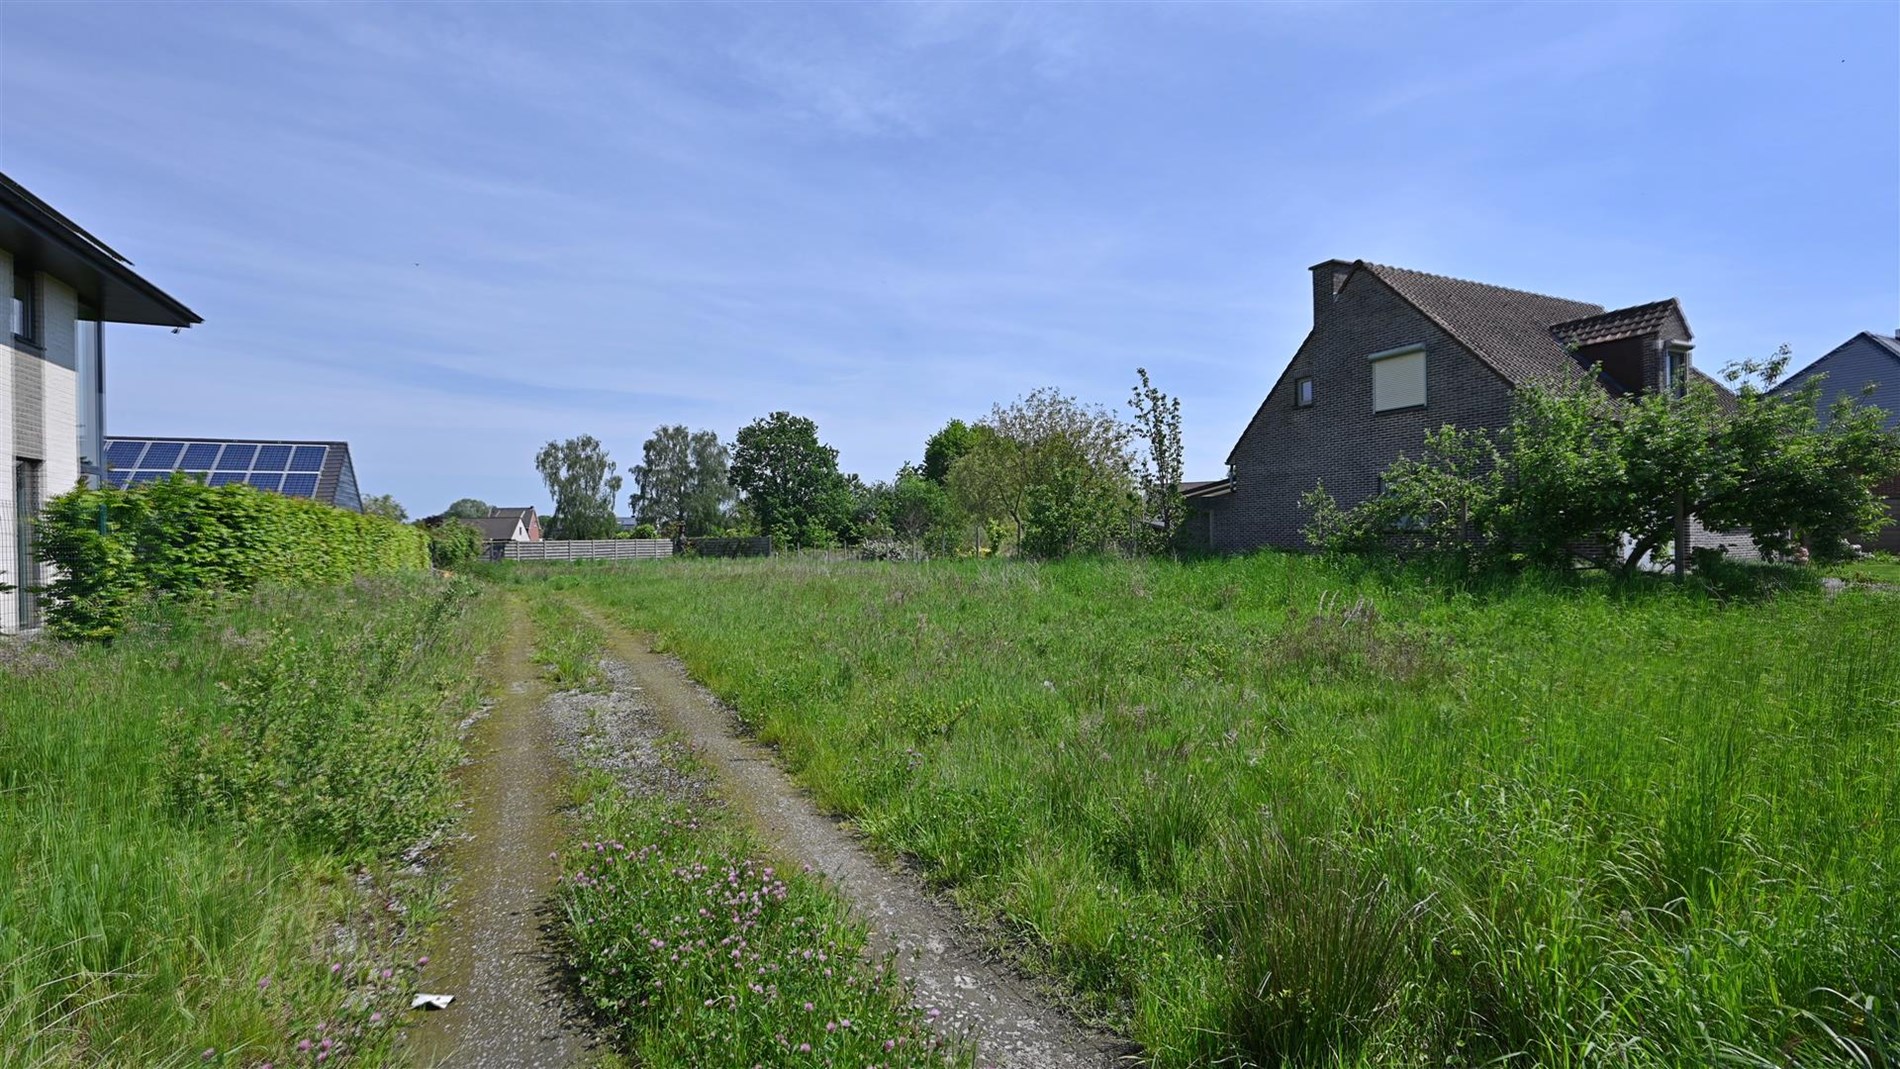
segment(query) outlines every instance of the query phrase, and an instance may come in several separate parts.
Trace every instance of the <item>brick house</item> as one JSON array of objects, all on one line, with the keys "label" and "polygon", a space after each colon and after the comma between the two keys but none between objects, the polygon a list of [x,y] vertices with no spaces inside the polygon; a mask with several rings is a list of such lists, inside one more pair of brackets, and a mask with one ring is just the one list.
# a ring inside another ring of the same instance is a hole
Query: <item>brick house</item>
[{"label": "brick house", "polygon": [[[1671,299],[1620,309],[1359,261],[1328,260],[1312,267],[1313,326],[1228,455],[1229,478],[1182,487],[1190,507],[1189,536],[1218,551],[1242,551],[1263,546],[1302,548],[1306,514],[1299,500],[1320,481],[1347,507],[1379,492],[1380,474],[1401,454],[1421,448],[1427,432],[1448,424],[1466,428],[1498,428],[1509,424],[1514,393],[1521,386],[1579,381],[1593,364],[1602,366],[1597,381],[1614,396],[1632,396],[1703,376],[1691,368],[1692,335],[1677,301]],[[1753,550],[1745,535],[1694,531],[1689,544],[1727,545],[1736,552]]]},{"label": "brick house", "polygon": [[105,324],[140,324],[181,329],[202,321],[190,309],[132,270],[131,262],[4,174],[0,174],[0,277],[9,288],[7,325],[0,333],[0,446],[5,449],[7,472],[0,476],[0,581],[20,589],[0,591],[0,633],[38,627],[40,613],[33,588],[47,579],[32,550],[34,524],[46,499],[72,489],[83,476],[96,486],[106,470],[104,340]]},{"label": "brick house", "polygon": [[[1886,411],[1888,428],[1900,428],[1900,337],[1863,331],[1778,384],[1772,392],[1785,393],[1796,390],[1818,375],[1826,375],[1819,400],[1820,417],[1824,424],[1835,400],[1844,395],[1852,395]],[[1900,478],[1884,483],[1878,490],[1886,500],[1893,522],[1868,541],[1864,548],[1900,553]]]},{"label": "brick house", "polygon": [[[491,507],[489,521],[498,521],[496,526],[484,529],[498,530],[508,521],[513,521],[518,527],[518,535],[510,533],[503,540],[522,541],[541,541],[543,537],[536,510],[532,505],[524,507]],[[494,539],[497,535],[491,534],[489,538]]]}]

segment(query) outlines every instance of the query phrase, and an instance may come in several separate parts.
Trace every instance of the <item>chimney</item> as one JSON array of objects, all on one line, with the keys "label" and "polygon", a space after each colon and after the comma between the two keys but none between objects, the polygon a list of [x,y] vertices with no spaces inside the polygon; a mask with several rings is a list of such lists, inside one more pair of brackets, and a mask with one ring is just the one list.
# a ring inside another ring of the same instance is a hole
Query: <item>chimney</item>
[{"label": "chimney", "polygon": [[1317,329],[1354,264],[1350,262],[1335,259],[1322,262],[1312,267],[1314,312],[1314,325]]}]

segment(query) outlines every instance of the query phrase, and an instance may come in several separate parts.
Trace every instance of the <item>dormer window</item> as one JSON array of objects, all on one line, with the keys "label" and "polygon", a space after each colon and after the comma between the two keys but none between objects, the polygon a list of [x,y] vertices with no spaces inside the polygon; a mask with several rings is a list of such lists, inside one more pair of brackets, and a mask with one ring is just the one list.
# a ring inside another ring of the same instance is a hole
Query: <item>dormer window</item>
[{"label": "dormer window", "polygon": [[1663,369],[1663,392],[1680,397],[1686,393],[1689,376],[1691,344],[1679,342],[1672,342],[1667,345]]},{"label": "dormer window", "polygon": [[1303,377],[1296,380],[1295,387],[1296,407],[1310,407],[1314,401],[1314,380],[1310,377]]}]

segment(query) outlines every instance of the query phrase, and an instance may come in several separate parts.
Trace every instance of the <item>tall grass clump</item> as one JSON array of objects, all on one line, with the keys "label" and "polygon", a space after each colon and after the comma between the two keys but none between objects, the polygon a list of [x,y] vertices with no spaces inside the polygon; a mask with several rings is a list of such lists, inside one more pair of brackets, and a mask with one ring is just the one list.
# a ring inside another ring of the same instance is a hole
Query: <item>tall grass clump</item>
[{"label": "tall grass clump", "polygon": [[629,624],[654,631],[830,804],[971,908],[1017,933],[1033,960],[1067,979],[1087,1010],[1133,1034],[1156,1065],[1889,1065],[1900,1040],[1900,762],[1900,598],[1878,590],[1719,589],[1520,578],[1473,584],[1415,571],[1266,553],[1222,561],[872,564],[683,561],[563,572],[520,569],[518,579],[554,576]]},{"label": "tall grass clump", "polygon": [[444,818],[455,723],[477,698],[473,658],[497,637],[496,608],[468,588],[413,575],[305,589],[272,588],[191,607],[154,607],[111,647],[32,642],[22,666],[0,675],[0,882],[0,1064],[129,1066],[301,1064],[319,1053],[377,1064],[388,1050],[388,1021],[415,972],[394,957],[406,907],[385,864]]}]

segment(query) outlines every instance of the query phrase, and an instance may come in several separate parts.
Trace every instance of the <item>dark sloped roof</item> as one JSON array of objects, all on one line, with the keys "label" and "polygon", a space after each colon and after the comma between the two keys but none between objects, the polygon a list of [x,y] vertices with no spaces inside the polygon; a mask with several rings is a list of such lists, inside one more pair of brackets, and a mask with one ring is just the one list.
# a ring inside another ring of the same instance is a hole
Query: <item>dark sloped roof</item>
[{"label": "dark sloped roof", "polygon": [[0,172],[0,246],[73,287],[103,321],[185,327],[201,322],[201,317],[134,271],[130,261],[8,176]]},{"label": "dark sloped roof", "polygon": [[1900,335],[1888,336],[1870,332],[1863,332],[1864,335],[1889,352],[1893,354],[1896,358],[1900,358]]},{"label": "dark sloped roof", "polygon": [[1606,312],[1551,325],[1550,332],[1563,344],[1578,347],[1615,341],[1657,333],[1667,322],[1672,312],[1680,316],[1680,311],[1675,298]]},{"label": "dark sloped roof", "polygon": [[1514,385],[1573,381],[1581,368],[1551,332],[1552,325],[1604,314],[1604,307],[1597,305],[1361,261],[1355,264],[1379,278]]},{"label": "dark sloped roof", "polygon": [[491,507],[490,516],[495,517],[518,518],[525,523],[529,517],[535,514],[535,509],[532,505],[523,507]]},{"label": "dark sloped roof", "polygon": [[1213,480],[1184,481],[1179,484],[1179,489],[1184,498],[1197,498],[1217,496],[1231,491],[1231,480],[1224,478]]},{"label": "dark sloped roof", "polygon": [[506,541],[512,539],[521,521],[518,516],[506,516],[492,515],[484,518],[467,519],[463,520],[481,530],[485,539],[491,541]]}]

